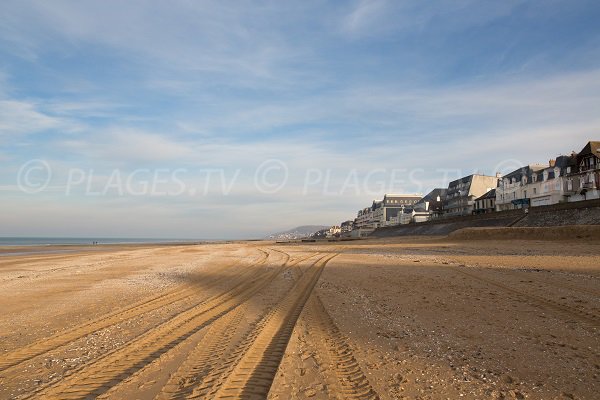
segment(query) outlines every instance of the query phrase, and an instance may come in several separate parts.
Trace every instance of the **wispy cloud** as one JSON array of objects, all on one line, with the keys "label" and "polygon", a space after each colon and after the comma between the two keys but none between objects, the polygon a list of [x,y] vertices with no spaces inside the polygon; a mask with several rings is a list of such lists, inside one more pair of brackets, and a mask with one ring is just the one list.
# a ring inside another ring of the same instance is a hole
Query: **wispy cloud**
[{"label": "wispy cloud", "polygon": [[385,18],[385,11],[390,5],[387,0],[360,0],[356,5],[343,19],[341,24],[343,31],[354,34],[374,29],[383,18]]},{"label": "wispy cloud", "polygon": [[341,31],[353,37],[375,37],[379,35],[388,35],[396,33],[417,32],[423,32],[426,28],[434,31],[453,32],[465,30],[477,26],[481,26],[511,14],[515,8],[524,3],[524,0],[512,0],[497,2],[470,0],[447,1],[437,0],[424,2],[418,1],[360,0],[355,2],[353,6],[340,21]]},{"label": "wispy cloud", "polygon": [[64,125],[62,120],[58,118],[50,116],[39,111],[35,103],[12,100],[0,100],[0,137],[13,137],[17,135],[34,133],[59,127]]}]

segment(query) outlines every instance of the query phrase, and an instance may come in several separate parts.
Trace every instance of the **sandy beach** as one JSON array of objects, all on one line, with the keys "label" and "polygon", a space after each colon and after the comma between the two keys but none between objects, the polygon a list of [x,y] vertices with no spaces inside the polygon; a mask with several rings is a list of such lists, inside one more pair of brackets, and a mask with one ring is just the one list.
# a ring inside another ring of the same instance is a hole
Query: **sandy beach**
[{"label": "sandy beach", "polygon": [[278,244],[266,241],[192,245],[136,245],[69,248],[69,252],[23,253],[15,247],[0,254],[0,399],[50,398],[163,399],[199,398],[340,399],[594,399],[600,391],[600,245],[596,239],[562,240],[462,240],[458,238],[409,237],[380,240]]}]

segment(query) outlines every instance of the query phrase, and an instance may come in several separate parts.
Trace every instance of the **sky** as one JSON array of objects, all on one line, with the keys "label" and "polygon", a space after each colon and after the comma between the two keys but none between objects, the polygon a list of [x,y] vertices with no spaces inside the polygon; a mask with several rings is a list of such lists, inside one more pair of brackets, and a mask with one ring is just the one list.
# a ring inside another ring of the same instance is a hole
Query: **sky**
[{"label": "sky", "polygon": [[51,1],[3,0],[0,7],[0,236],[46,236],[200,238],[255,238],[300,225],[332,225],[355,217],[357,210],[388,193],[424,193],[470,173],[496,174],[579,150],[590,140],[600,140],[600,2],[593,0],[318,1]]}]

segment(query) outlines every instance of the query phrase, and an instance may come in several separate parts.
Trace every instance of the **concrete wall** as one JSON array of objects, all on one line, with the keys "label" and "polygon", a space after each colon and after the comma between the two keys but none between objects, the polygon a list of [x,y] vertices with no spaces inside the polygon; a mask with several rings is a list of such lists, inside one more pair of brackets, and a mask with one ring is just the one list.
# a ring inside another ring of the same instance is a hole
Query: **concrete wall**
[{"label": "concrete wall", "polygon": [[522,226],[550,226],[573,225],[600,225],[600,199],[592,200],[574,203],[564,203],[530,208],[527,215],[521,209],[493,213],[440,219],[417,224],[380,228],[374,231],[370,236],[377,237],[408,236],[413,235],[446,235],[456,230],[471,227],[495,227]]}]

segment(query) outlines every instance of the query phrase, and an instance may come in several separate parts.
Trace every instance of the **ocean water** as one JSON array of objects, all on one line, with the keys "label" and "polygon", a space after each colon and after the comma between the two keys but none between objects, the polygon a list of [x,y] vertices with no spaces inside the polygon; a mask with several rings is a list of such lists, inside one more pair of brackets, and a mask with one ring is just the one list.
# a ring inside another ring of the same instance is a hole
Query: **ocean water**
[{"label": "ocean water", "polygon": [[0,246],[33,246],[56,245],[90,245],[96,242],[99,244],[140,244],[163,243],[175,243],[188,242],[192,243],[207,242],[207,240],[193,239],[175,239],[153,238],[95,238],[89,237],[85,238],[55,237],[0,237]]}]

